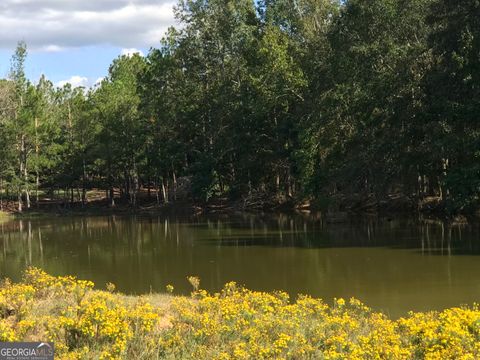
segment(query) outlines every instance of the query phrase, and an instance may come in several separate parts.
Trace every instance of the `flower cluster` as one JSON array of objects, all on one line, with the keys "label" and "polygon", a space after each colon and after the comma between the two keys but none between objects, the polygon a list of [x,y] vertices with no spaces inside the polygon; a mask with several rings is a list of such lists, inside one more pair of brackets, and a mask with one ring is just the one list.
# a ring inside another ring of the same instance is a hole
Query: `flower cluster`
[{"label": "flower cluster", "polygon": [[120,358],[126,355],[129,343],[137,337],[153,332],[159,316],[158,310],[141,298],[127,302],[124,296],[112,293],[113,285],[107,286],[109,291],[101,291],[93,290],[94,283],[69,276],[53,277],[36,268],[30,268],[25,273],[23,283],[13,284],[7,279],[0,288],[0,341],[31,340],[43,341],[47,340],[55,343],[57,358],[73,358],[82,359],[87,357],[96,358]]},{"label": "flower cluster", "polygon": [[64,312],[60,318],[61,323],[67,331],[67,342],[76,346],[92,346],[102,344],[108,344],[109,354],[118,355],[125,351],[128,339],[132,336],[132,332],[129,326],[128,321],[127,309],[116,301],[114,297],[109,293],[95,293],[91,296],[83,300],[79,305],[71,306]]},{"label": "flower cluster", "polygon": [[383,314],[374,312],[356,299],[335,299],[332,307],[319,300],[304,295],[291,303],[287,294],[281,292],[269,293],[250,291],[229,282],[220,293],[211,295],[203,291],[196,291],[191,298],[177,298],[173,303],[173,326],[164,332],[160,341],[160,354],[167,358],[265,359],[300,359],[304,358],[337,359],[480,359],[480,312],[478,307],[448,309],[443,312],[415,313],[395,321],[388,318]]},{"label": "flower cluster", "polygon": [[14,284],[5,280],[0,287],[0,341],[55,341],[56,357],[60,359],[117,358],[134,359],[311,359],[480,359],[480,310],[478,306],[447,309],[441,312],[411,313],[397,320],[389,319],[386,315],[373,311],[356,299],[335,299],[333,305],[328,305],[320,300],[303,295],[293,302],[285,292],[270,293],[251,291],[232,283],[227,283],[221,292],[214,294],[199,289],[199,278],[190,278],[194,291],[191,297],[176,297],[154,294],[139,297],[127,296],[115,292],[114,285],[107,286],[107,291],[93,290],[93,283],[69,277],[53,277],[37,269],[28,269],[22,283]]}]

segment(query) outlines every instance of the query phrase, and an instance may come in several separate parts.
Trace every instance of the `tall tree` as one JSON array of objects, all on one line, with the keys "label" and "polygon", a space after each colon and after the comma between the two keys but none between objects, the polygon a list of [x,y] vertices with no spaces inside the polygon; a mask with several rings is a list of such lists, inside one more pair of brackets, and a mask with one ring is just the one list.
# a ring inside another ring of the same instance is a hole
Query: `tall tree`
[{"label": "tall tree", "polygon": [[114,198],[114,187],[119,186],[123,191],[123,195],[129,198],[129,202],[135,206],[139,187],[139,163],[142,157],[145,143],[142,132],[143,128],[139,116],[139,107],[140,99],[137,92],[137,80],[145,65],[144,58],[137,54],[131,56],[123,56],[115,60],[109,69],[109,75],[92,95],[94,114],[101,125],[101,129],[98,135],[97,157],[102,161],[102,172],[106,177],[109,190],[110,205],[115,205]]},{"label": "tall tree", "polygon": [[23,211],[23,203],[22,196],[24,193],[27,208],[30,208],[30,181],[28,169],[28,158],[30,155],[31,136],[32,124],[29,111],[31,105],[30,101],[32,94],[31,84],[27,81],[24,68],[27,55],[27,50],[25,42],[19,42],[11,62],[10,80],[14,83],[14,102],[15,106],[10,124],[13,133],[15,138],[18,162],[16,176],[13,182],[17,188],[18,198],[18,211]]},{"label": "tall tree", "polygon": [[453,209],[478,206],[480,187],[480,167],[479,163],[480,131],[478,116],[480,108],[480,2],[471,0],[459,2],[448,0],[437,0],[431,5],[429,22],[434,30],[428,41],[434,57],[434,63],[428,76],[425,80],[425,90],[428,101],[428,117],[433,140],[431,146],[432,153],[436,154],[435,163],[437,170],[443,174],[444,193]]}]

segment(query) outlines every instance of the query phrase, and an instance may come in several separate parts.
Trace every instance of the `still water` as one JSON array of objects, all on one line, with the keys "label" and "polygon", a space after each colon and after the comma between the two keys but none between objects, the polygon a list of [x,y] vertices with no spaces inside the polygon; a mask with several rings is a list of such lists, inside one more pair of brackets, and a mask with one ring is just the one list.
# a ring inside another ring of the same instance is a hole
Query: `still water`
[{"label": "still water", "polygon": [[191,288],[185,277],[195,274],[201,278],[201,287],[211,291],[218,291],[224,283],[232,280],[256,290],[284,290],[295,296],[299,293],[320,297],[329,303],[335,297],[356,297],[375,309],[397,318],[410,310],[424,310],[437,309],[480,301],[480,227],[476,225],[448,226],[440,222],[405,219],[392,220],[357,219],[341,224],[328,224],[318,215],[240,215],[208,217],[172,218],[133,216],[83,217],[56,217],[27,220],[17,220],[0,224],[0,276],[19,281],[23,269],[30,265],[38,266],[55,275],[73,274],[81,278],[93,280],[99,288],[112,281],[121,292],[138,294],[153,291],[164,291],[166,284],[174,285],[176,294],[188,294]]}]

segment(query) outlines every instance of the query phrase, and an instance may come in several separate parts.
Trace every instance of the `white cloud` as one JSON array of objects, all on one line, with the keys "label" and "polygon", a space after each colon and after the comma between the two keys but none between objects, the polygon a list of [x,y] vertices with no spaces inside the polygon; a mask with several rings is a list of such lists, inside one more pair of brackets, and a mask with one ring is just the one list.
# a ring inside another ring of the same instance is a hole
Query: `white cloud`
[{"label": "white cloud", "polygon": [[101,84],[104,79],[105,81],[105,77],[100,77],[95,81],[94,85],[99,85]]},{"label": "white cloud", "polygon": [[59,81],[55,85],[58,87],[62,87],[68,83],[72,84],[72,88],[79,87],[88,87],[89,85],[89,79],[86,77],[75,75],[68,79]]},{"label": "white cloud", "polygon": [[139,54],[140,56],[144,56],[144,54],[142,51],[135,48],[123,48],[121,51],[121,55],[130,57],[134,55],[135,54]]},{"label": "white cloud", "polygon": [[0,0],[0,47],[11,49],[20,40],[24,40],[32,50],[57,51],[65,48],[95,45],[110,45],[128,49],[133,47],[144,48],[158,45],[161,37],[170,25],[174,25],[173,6],[176,0]]},{"label": "white cloud", "polygon": [[38,49],[39,51],[48,52],[59,52],[65,49],[61,47],[56,45],[47,45]]}]

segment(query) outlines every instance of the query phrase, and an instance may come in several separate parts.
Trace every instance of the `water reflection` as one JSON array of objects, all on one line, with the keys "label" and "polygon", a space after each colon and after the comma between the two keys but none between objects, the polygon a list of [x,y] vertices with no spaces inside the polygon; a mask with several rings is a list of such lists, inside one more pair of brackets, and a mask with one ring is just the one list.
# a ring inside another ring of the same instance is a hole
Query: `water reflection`
[{"label": "water reflection", "polygon": [[31,220],[18,220],[0,224],[0,274],[18,280],[23,269],[30,265],[40,266],[52,274],[74,274],[82,278],[91,279],[100,286],[108,282],[114,282],[119,290],[130,293],[162,291],[169,282],[182,294],[191,291],[185,277],[194,274],[202,278],[202,287],[212,291],[218,290],[225,282],[233,280],[254,289],[263,290],[284,289],[293,295],[304,293],[330,300],[334,297],[358,297],[373,307],[397,316],[409,310],[439,309],[480,300],[480,285],[473,276],[480,270],[479,226],[449,225],[436,221],[412,219],[379,220],[372,218],[363,218],[344,224],[329,224],[323,221],[320,215],[252,215],[197,217],[187,219],[131,216],[85,217],[60,217]]}]

